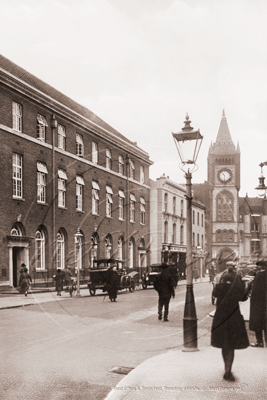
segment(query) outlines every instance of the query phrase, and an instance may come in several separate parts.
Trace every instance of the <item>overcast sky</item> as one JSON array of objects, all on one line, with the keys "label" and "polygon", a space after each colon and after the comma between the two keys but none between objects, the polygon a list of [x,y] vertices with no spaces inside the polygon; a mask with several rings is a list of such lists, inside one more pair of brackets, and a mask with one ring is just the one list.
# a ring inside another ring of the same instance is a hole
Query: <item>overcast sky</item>
[{"label": "overcast sky", "polygon": [[199,128],[204,138],[198,161],[199,169],[193,176],[193,183],[200,183],[207,179],[207,157],[210,144],[215,142],[224,108],[232,138],[235,144],[239,142],[241,153],[241,186],[240,195],[254,196],[260,173],[259,163],[267,160],[266,76],[267,46],[267,0],[56,0],[0,0],[1,13],[0,36],[0,53],[36,76],[88,108],[147,152],[154,164],[150,169],[150,178],[155,179],[164,173],[174,181],[184,183],[183,173],[179,169],[178,156],[171,133],[181,131],[187,111],[194,128]]}]

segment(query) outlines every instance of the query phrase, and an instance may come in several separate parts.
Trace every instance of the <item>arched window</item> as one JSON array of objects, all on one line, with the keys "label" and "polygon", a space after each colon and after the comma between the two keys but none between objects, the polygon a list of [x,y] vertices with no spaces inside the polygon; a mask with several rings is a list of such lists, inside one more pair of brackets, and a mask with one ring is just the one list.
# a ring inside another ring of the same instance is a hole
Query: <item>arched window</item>
[{"label": "arched window", "polygon": [[45,237],[44,233],[41,229],[37,231],[35,235],[35,268],[38,269],[45,269]]},{"label": "arched window", "polygon": [[56,250],[56,265],[57,269],[64,269],[65,267],[65,241],[64,234],[61,230],[57,233]]},{"label": "arched window", "polygon": [[225,221],[227,220],[232,222],[234,213],[233,204],[233,196],[229,191],[225,190],[218,194],[216,198],[217,218],[218,221],[223,219]]},{"label": "arched window", "polygon": [[94,266],[93,260],[97,260],[98,250],[98,248],[99,238],[97,233],[95,233],[92,235],[91,242],[91,252],[90,263],[92,269]]},{"label": "arched window", "polygon": [[164,211],[167,212],[168,208],[168,195],[166,192],[164,195]]},{"label": "arched window", "polygon": [[133,268],[134,264],[134,243],[132,238],[129,242],[129,268]]},{"label": "arched window", "polygon": [[112,250],[112,239],[111,235],[107,235],[105,239],[105,258],[111,258]]},{"label": "arched window", "polygon": [[176,244],[176,225],[174,222],[173,227],[173,241],[172,239],[173,244]]},{"label": "arched window", "polygon": [[222,235],[222,239],[225,243],[227,240],[227,235],[228,237],[227,232],[227,230],[223,230]]},{"label": "arched window", "polygon": [[233,242],[234,240],[234,231],[233,230],[229,230],[228,235],[228,240],[229,242]]},{"label": "arched window", "polygon": [[221,242],[222,240],[221,230],[217,230],[216,233],[216,242]]},{"label": "arched window", "polygon": [[184,243],[184,228],[182,224],[180,227],[180,244],[183,245]]},{"label": "arched window", "polygon": [[164,224],[164,243],[168,243],[168,221],[165,221]]}]

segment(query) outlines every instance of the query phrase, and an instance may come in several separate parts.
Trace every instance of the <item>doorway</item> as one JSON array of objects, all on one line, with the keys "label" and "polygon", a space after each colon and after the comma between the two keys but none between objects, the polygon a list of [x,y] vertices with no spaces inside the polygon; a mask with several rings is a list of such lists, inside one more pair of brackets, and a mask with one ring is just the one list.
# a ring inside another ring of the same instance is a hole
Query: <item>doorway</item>
[{"label": "doorway", "polygon": [[12,283],[15,288],[18,287],[19,283],[19,272],[21,265],[24,261],[25,264],[24,253],[24,248],[20,247],[13,247],[12,251],[12,255],[13,273],[13,281]]}]

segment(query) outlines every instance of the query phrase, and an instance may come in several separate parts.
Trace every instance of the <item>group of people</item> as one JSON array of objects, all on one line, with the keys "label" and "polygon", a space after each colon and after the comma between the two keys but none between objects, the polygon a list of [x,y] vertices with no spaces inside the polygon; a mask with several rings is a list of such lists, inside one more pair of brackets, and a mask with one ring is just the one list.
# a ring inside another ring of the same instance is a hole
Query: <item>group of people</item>
[{"label": "group of people", "polygon": [[[251,344],[252,347],[264,347],[264,338],[267,347],[266,316],[266,273],[267,261],[261,261],[257,263],[259,269],[252,284],[246,285],[238,273],[233,266],[229,266],[216,283],[213,288],[212,296],[217,297],[216,309],[211,330],[211,346],[222,349],[222,355],[225,369],[223,378],[228,381],[236,381],[232,371],[235,349],[245,349],[250,345],[244,319],[240,311],[239,304],[240,301],[246,301],[250,295],[250,312],[249,329],[255,332],[256,342]],[[158,304],[158,319],[168,321],[168,316],[170,299],[175,296],[173,281],[167,265],[162,264],[162,273],[155,279],[154,286],[159,295]],[[215,270],[214,267],[211,275],[211,282],[214,282]],[[164,307],[164,316],[162,314]]]},{"label": "group of people", "polygon": [[252,347],[264,347],[263,334],[264,333],[266,346],[267,345],[266,326],[266,270],[267,262],[263,260],[257,263],[260,268],[252,284],[246,286],[241,277],[231,265],[221,276],[218,283],[214,286],[212,295],[217,298],[217,303],[211,331],[211,346],[222,349],[222,356],[224,361],[225,371],[223,378],[228,381],[236,381],[232,371],[232,367],[234,359],[234,353],[236,349],[245,349],[250,345],[247,333],[244,319],[240,311],[239,305],[239,301],[246,301],[250,294],[250,310],[249,329],[255,332],[256,342],[251,344]]}]

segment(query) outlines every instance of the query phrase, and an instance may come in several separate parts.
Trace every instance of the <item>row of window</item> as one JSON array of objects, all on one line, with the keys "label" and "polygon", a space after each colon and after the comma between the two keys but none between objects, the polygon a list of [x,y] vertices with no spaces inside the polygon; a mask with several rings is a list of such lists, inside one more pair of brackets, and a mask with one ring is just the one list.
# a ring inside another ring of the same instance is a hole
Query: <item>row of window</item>
[{"label": "row of window", "polygon": [[[177,244],[177,227],[175,223],[173,224],[172,229],[172,234],[171,241],[169,235],[169,230],[168,221],[165,221],[164,224],[164,243],[166,243],[166,244],[171,242],[173,244]],[[182,224],[180,227],[180,244],[183,245],[184,243],[184,227]]]},{"label": "row of window", "polygon": [[194,247],[198,246],[199,247],[200,245],[203,250],[204,246],[204,237],[205,236],[201,235],[201,244],[200,241],[200,235],[198,232],[196,236],[195,233],[196,232],[193,232],[192,237],[192,246]]},{"label": "row of window", "polygon": [[[23,194],[22,179],[22,156],[16,153],[13,153],[13,198],[22,199]],[[46,203],[46,186],[48,171],[45,163],[37,162],[37,202],[44,204]],[[58,207],[65,208],[66,206],[66,197],[67,187],[66,183],[68,179],[66,172],[62,169],[58,169]],[[78,175],[76,177],[76,211],[83,211],[84,186],[85,186],[84,180],[82,176]],[[92,183],[92,214],[99,215],[99,208],[100,188],[97,181],[93,180]],[[106,217],[112,217],[113,194],[113,190],[110,185],[106,185]],[[123,190],[119,190],[118,194],[119,212],[119,219],[124,221],[124,203],[125,195]],[[134,194],[130,192],[130,222],[135,222],[136,198]],[[145,225],[145,214],[146,210],[145,205],[145,199],[140,196],[140,223]]]},{"label": "row of window", "polygon": [[[197,214],[197,226],[200,226],[200,215],[198,211]],[[192,223],[195,224],[195,210],[193,210],[192,213]],[[201,214],[201,226],[204,227],[204,216],[205,215]]]},{"label": "row of window", "polygon": [[[164,195],[164,207],[163,211],[166,212],[168,212],[168,195],[166,192]],[[176,213],[177,209],[176,205],[177,201],[176,197],[174,195],[173,199],[172,208],[172,212],[174,215],[178,215]],[[182,199],[180,202],[180,216],[183,217],[184,213],[184,202]]]},{"label": "row of window", "polygon": [[[14,101],[13,103],[13,129],[17,131],[22,132],[22,106]],[[37,113],[37,139],[38,139],[44,142],[46,141],[46,129],[48,125],[45,117]],[[58,140],[57,147],[62,150],[66,150],[66,129],[63,125],[59,124],[57,126],[57,136]],[[80,157],[84,157],[84,148],[83,135],[76,133],[76,155]],[[98,143],[93,141],[92,144],[92,162],[98,165],[99,161],[99,156]],[[106,169],[112,170],[112,153],[110,149],[106,149],[105,164]],[[120,175],[125,175],[124,161],[124,157],[120,154],[118,157],[118,171]],[[131,179],[135,179],[135,166],[134,161],[130,159],[129,162],[129,176]],[[140,175],[139,179],[142,184],[145,180],[144,167],[140,165]]]},{"label": "row of window", "polygon": [[234,242],[234,231],[232,230],[217,230],[216,233],[216,242]]},{"label": "row of window", "polygon": [[[46,263],[45,256],[46,252],[47,234],[41,225],[35,233],[35,252],[34,265],[37,270],[44,270],[46,267]],[[66,234],[63,229],[60,229],[57,234],[56,239],[56,251],[55,255],[56,267],[58,269],[62,269],[66,268]],[[78,268],[82,268],[84,253],[83,246],[85,242],[83,234],[81,234],[78,247],[77,245],[77,240],[74,236],[75,260],[75,264]],[[93,262],[98,257],[99,249],[99,237],[97,233],[94,233],[91,239],[91,244],[92,244],[89,256],[89,261],[92,268]],[[109,233],[105,238],[104,242],[105,244],[105,258],[111,258],[113,252],[112,237]],[[133,269],[135,243],[133,239],[130,239],[129,244],[129,267]],[[123,260],[123,251],[124,239],[121,235],[118,240],[118,245],[116,253],[119,260]],[[11,231],[11,236],[22,236],[22,232],[19,226],[14,226]],[[144,241],[139,245],[144,247]]]}]

